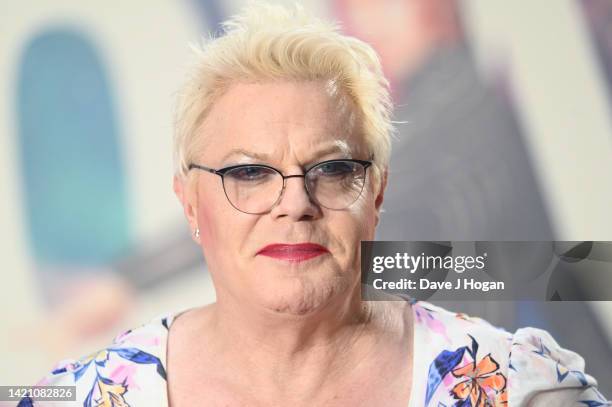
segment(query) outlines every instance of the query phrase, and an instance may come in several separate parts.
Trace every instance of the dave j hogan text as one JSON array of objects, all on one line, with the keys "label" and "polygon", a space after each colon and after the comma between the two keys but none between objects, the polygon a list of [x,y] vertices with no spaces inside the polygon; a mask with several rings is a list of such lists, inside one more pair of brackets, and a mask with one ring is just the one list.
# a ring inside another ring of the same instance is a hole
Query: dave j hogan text
[{"label": "dave j hogan text", "polygon": [[430,289],[439,290],[451,290],[480,291],[485,292],[499,290],[504,290],[505,286],[504,282],[478,281],[472,278],[468,278],[458,279],[454,285],[449,281],[431,281],[422,277],[417,281],[403,278],[398,281],[385,281],[382,279],[375,279],[373,282],[373,288],[380,290],[426,290]]}]

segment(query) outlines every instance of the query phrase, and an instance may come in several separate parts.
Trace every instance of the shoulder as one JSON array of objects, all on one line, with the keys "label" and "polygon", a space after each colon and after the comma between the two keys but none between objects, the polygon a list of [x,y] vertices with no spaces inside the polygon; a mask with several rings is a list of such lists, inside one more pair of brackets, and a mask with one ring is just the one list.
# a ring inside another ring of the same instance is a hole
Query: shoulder
[{"label": "shoulder", "polygon": [[557,342],[547,331],[535,328],[528,327],[519,329],[514,333],[511,348],[509,371],[508,389],[509,399],[512,405],[528,400],[536,405],[571,405],[608,406],[612,405],[598,390],[596,379],[585,372],[585,360],[578,354],[560,346]]},{"label": "shoulder", "polygon": [[[83,405],[128,405],[132,406],[147,405],[145,394],[155,397],[155,392],[160,392],[160,397],[164,395],[166,386],[165,351],[169,325],[176,314],[168,313],[159,316],[136,328],[128,330],[116,336],[110,345],[78,359],[66,359],[56,364],[49,374],[39,381],[36,385],[69,386],[76,386],[76,401]],[[32,405],[30,400],[23,400],[19,405]]]},{"label": "shoulder", "polygon": [[460,401],[474,405],[501,405],[520,406],[529,402],[533,405],[579,405],[602,406],[608,405],[605,398],[597,390],[597,381],[585,373],[584,360],[578,354],[562,348],[547,331],[535,328],[522,328],[512,333],[491,324],[483,319],[454,312],[426,302],[419,301],[412,304],[415,317],[415,337],[426,349],[418,359],[427,381],[424,385],[423,398],[426,406],[446,405]]},{"label": "shoulder", "polygon": [[471,342],[472,339],[480,343],[488,343],[497,350],[509,350],[512,340],[513,334],[501,327],[495,326],[486,320],[478,317],[472,316],[459,312],[454,312],[428,302],[422,301],[413,301],[412,306],[414,317],[414,322],[422,333],[430,337],[434,342],[447,344]]}]

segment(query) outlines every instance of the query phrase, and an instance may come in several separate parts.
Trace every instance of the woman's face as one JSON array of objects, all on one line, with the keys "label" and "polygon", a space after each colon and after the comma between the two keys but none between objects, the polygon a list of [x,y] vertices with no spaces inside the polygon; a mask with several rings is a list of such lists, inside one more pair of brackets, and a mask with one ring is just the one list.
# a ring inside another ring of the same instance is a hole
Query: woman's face
[{"label": "woman's face", "polygon": [[[282,198],[269,212],[258,215],[244,213],[235,209],[226,198],[220,176],[202,171],[198,172],[194,187],[182,196],[186,214],[192,226],[200,229],[199,240],[215,285],[218,301],[228,300],[247,306],[259,306],[278,312],[303,315],[321,308],[333,301],[353,294],[359,286],[360,240],[373,240],[383,193],[373,190],[373,179],[370,167],[364,189],[359,199],[345,210],[332,210],[321,207],[309,199],[302,178],[288,178]],[[239,164],[266,164],[278,169],[285,175],[302,174],[314,164],[324,160],[346,158],[367,160],[370,154],[354,124],[352,104],[346,98],[336,95],[322,82],[276,82],[259,84],[235,84],[214,104],[201,131],[207,140],[195,163],[217,169]],[[296,258],[264,250],[268,245],[312,243],[325,247],[326,251],[312,253]]]}]

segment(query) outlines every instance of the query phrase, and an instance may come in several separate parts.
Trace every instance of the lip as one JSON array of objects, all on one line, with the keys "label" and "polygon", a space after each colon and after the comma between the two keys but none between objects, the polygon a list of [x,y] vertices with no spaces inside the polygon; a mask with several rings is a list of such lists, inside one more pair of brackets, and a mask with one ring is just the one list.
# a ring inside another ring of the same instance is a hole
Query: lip
[{"label": "lip", "polygon": [[257,252],[257,255],[262,255],[276,259],[294,262],[300,262],[323,255],[330,252],[327,248],[318,244],[312,243],[301,243],[297,244],[271,244],[266,246]]}]

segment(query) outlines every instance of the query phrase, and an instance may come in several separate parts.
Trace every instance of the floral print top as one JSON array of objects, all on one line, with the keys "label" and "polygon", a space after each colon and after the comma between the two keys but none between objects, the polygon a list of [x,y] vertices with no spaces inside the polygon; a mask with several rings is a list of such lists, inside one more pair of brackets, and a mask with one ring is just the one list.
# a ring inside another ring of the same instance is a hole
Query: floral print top
[{"label": "floral print top", "polygon": [[[406,406],[445,407],[529,406],[578,406],[595,407],[612,405],[597,389],[597,381],[584,372],[584,360],[578,354],[560,347],[546,331],[534,328],[521,328],[513,334],[493,326],[484,320],[448,311],[425,301],[411,301],[414,320],[413,383],[410,400],[406,400]],[[166,372],[166,347],[169,329],[178,312],[160,316],[140,327],[126,332],[116,337],[110,346],[81,359],[61,361],[38,385],[76,385],[77,401],[71,405],[91,407],[168,407]],[[69,406],[67,402],[41,403],[25,398],[17,406]]]}]

